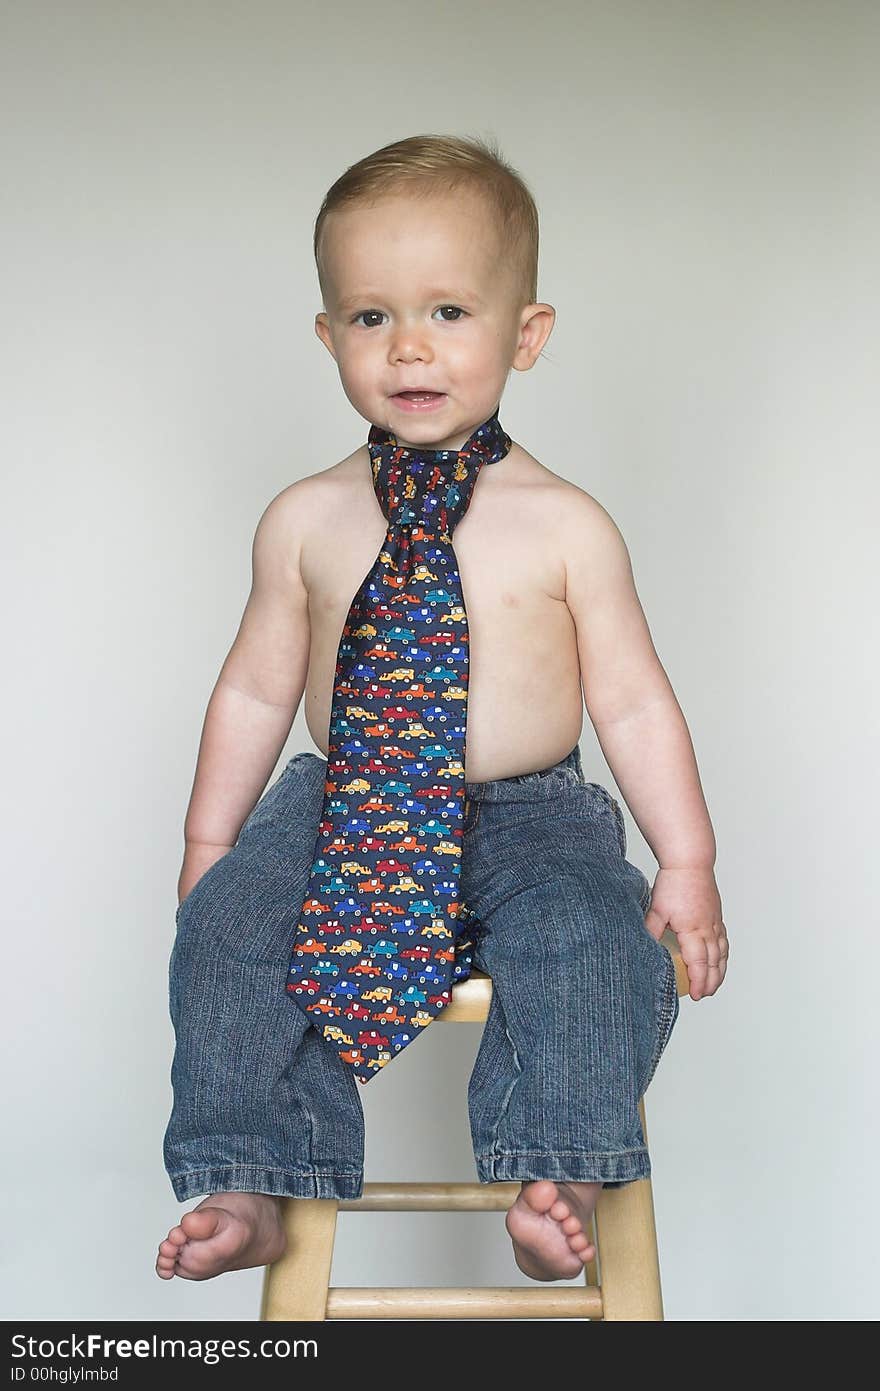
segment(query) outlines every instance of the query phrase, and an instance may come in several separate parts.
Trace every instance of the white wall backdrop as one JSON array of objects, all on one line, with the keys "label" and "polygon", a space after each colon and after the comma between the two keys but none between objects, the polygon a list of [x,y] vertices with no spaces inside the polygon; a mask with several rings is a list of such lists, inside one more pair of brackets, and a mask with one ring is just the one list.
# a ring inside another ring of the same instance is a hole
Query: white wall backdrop
[{"label": "white wall backdrop", "polygon": [[[5,1318],[258,1318],[261,1271],[165,1283],[154,1274],[155,1247],[181,1213],[161,1163],[173,1041],[166,995],[184,817],[206,703],[248,597],[252,533],[267,502],[292,480],[333,463],[367,438],[312,327],[319,303],[310,232],[324,191],[346,166],[385,142],[422,131],[492,135],[534,190],[542,217],[540,296],[557,307],[557,327],[533,372],[513,375],[502,406],[506,428],[544,463],[597,496],[623,530],[655,644],[688,720],[718,841],[717,874],[732,948],[728,979],[717,996],[687,1000],[646,1102],[666,1311],[668,1320],[868,1319],[878,1316],[875,1107],[878,862],[874,842],[877,751],[878,182],[880,11],[875,4],[693,0],[416,5],[390,0],[313,9],[295,3],[55,4],[3,5],[0,139],[4,164],[2,406],[5,786],[6,1108],[2,1298]],[[434,1031],[365,1097],[368,1179],[474,1179],[464,1094],[480,1026]],[[334,1284],[533,1284],[515,1266],[501,1215],[340,1215]],[[587,717],[582,740],[586,775],[616,790]],[[655,861],[628,814],[629,858],[653,877]],[[314,746],[299,715],[283,758]]]}]

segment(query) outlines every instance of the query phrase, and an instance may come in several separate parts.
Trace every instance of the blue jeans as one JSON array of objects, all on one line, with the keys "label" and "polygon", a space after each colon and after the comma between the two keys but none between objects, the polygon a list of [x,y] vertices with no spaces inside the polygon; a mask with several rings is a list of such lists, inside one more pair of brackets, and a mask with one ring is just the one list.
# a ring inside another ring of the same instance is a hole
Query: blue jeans
[{"label": "blue jeans", "polygon": [[[466,785],[460,891],[480,921],[473,963],[494,981],[491,1004],[467,1090],[476,1171],[481,1182],[546,1178],[601,1182],[613,1188],[651,1175],[638,1109],[679,1013],[673,957],[643,926],[651,889],[644,875],[625,859],[625,828],[619,805],[602,786],[584,781],[579,746],[546,771]],[[309,752],[297,754],[257,804],[232,848],[204,874],[178,908],[176,936],[170,960],[170,1011],[177,1041],[172,1065],[173,1107],[164,1140],[164,1162],[177,1200],[222,1191],[260,1192],[297,1197],[358,1198],[363,1190],[364,1118],[356,1077],[285,992],[290,955],[307,886],[323,801],[326,759]]]}]

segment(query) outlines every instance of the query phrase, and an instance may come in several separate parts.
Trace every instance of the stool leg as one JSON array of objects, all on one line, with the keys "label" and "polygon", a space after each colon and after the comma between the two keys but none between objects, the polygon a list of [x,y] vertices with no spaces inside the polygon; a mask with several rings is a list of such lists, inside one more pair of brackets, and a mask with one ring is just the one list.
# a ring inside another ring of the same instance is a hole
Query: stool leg
[{"label": "stool leg", "polygon": [[597,1263],[598,1259],[598,1239],[595,1210],[585,1233],[589,1240],[593,1242],[596,1248],[596,1254],[584,1264],[584,1276],[585,1284],[595,1288],[599,1287],[599,1280]]},{"label": "stool leg", "polygon": [[[615,1189],[601,1191],[595,1212],[603,1317],[607,1321],[663,1321],[663,1310],[651,1178],[644,1178]],[[643,1097],[639,1103],[643,1132],[647,1139]]]},{"label": "stool leg", "polygon": [[318,1321],[325,1319],[336,1226],[338,1203],[335,1199],[286,1198],[281,1200],[281,1211],[287,1238],[286,1252],[265,1270],[260,1320],[265,1321],[303,1320]]}]

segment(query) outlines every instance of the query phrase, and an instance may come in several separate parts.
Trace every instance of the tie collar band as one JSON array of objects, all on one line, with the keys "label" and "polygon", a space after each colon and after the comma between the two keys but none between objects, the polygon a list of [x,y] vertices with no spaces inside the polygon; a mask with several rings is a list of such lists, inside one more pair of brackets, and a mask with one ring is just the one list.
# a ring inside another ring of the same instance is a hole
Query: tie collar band
[{"label": "tie collar band", "polygon": [[400,445],[392,432],[374,424],[370,428],[368,442],[374,488],[385,518],[395,526],[421,526],[431,532],[450,534],[467,509],[479,472],[483,465],[499,462],[511,450],[512,440],[499,423],[497,406],[492,415],[473,431],[459,451]]},{"label": "tie collar band", "polygon": [[480,455],[483,463],[489,464],[500,461],[510,450],[512,441],[500,424],[498,417],[499,403],[490,417],[473,431],[460,450],[442,450],[429,447],[400,445],[392,432],[375,424],[371,425],[368,437],[368,445],[372,459],[388,455],[390,462],[413,463],[418,462],[432,466],[446,464],[467,458],[474,454]]}]

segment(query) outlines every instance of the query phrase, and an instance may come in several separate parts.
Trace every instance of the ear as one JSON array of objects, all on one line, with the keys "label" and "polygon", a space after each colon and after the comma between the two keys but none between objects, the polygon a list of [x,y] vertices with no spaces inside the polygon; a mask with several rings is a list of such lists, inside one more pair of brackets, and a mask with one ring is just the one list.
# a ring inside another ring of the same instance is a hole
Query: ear
[{"label": "ear", "polygon": [[321,312],[316,315],[315,322],[315,330],[317,335],[327,348],[335,360],[336,356],[333,346],[329,320],[326,312]]},{"label": "ear", "polygon": [[530,370],[546,343],[555,324],[556,312],[552,305],[544,303],[534,303],[526,306],[522,311],[518,342],[512,363],[513,368],[520,371]]}]

